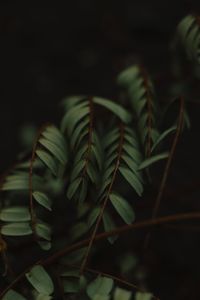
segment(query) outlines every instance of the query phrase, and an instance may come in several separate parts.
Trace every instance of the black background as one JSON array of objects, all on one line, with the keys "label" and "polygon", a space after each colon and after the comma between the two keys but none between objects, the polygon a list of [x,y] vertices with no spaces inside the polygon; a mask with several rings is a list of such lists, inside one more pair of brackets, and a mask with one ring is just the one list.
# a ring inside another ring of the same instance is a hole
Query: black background
[{"label": "black background", "polygon": [[[20,148],[18,135],[18,131],[24,124],[32,123],[38,126],[45,121],[57,121],[59,117],[58,103],[66,95],[83,93],[98,95],[115,98],[117,93],[115,83],[115,77],[119,70],[139,58],[153,74],[158,84],[158,88],[162,90],[163,72],[168,71],[168,63],[170,55],[169,45],[177,24],[183,16],[191,12],[200,13],[200,1],[177,1],[147,0],[133,1],[78,0],[76,1],[54,2],[0,1],[0,38],[1,44],[0,67],[1,76],[0,91],[0,136],[1,140],[0,151],[0,171],[4,170],[15,161],[16,154]],[[157,237],[160,243],[155,245],[156,250],[150,252],[151,272],[150,287],[160,295],[162,299],[191,300],[200,299],[199,285],[200,275],[199,244],[198,233],[181,233],[176,232],[170,235],[164,232],[164,239],[160,231]],[[192,130],[179,145],[179,155],[176,162],[176,172],[174,176],[178,184],[176,202],[163,208],[164,213],[171,212],[172,206],[175,211],[180,211],[179,207],[182,203],[183,210],[199,209],[200,205],[188,203],[188,198],[195,197],[195,201],[200,201],[198,192],[199,182],[198,166],[199,162],[197,158],[200,150],[199,135],[199,121],[200,105],[191,102],[189,109],[192,125]],[[184,186],[189,180],[190,193],[184,193]]]},{"label": "black background", "polygon": [[0,29],[1,53],[0,57],[1,87],[0,100],[1,98],[0,121],[1,152],[0,169],[4,170],[14,159],[19,147],[16,133],[23,124],[32,122],[37,125],[44,121],[54,120],[58,117],[55,111],[59,102],[64,96],[75,93],[95,94],[110,97],[115,97],[114,79],[119,69],[131,63],[135,57],[141,58],[143,62],[151,71],[159,72],[167,67],[169,52],[169,42],[179,21],[183,16],[192,11],[198,12],[200,6],[197,1],[160,1],[156,0],[124,1],[104,1],[79,0],[60,2],[61,1],[48,2],[42,1],[38,3],[30,1],[1,1],[0,8]]}]

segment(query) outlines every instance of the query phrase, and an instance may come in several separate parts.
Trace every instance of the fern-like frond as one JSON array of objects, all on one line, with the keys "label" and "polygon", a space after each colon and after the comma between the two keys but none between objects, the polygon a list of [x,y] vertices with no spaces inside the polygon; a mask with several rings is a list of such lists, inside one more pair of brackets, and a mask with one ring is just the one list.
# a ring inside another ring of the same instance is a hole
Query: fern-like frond
[{"label": "fern-like frond", "polygon": [[29,191],[30,197],[29,206],[31,217],[31,225],[33,232],[35,238],[38,243],[42,249],[47,250],[51,247],[51,230],[50,225],[43,221],[39,219],[37,215],[37,211],[34,204],[36,204],[46,210],[51,211],[52,202],[47,193],[42,189],[36,189],[33,184],[33,168],[35,160],[38,157],[45,165],[52,174],[56,176],[63,174],[67,162],[68,152],[66,143],[64,138],[61,132],[53,125],[48,125],[43,127],[39,132],[38,136],[33,147],[32,156],[30,161],[29,176]]},{"label": "fern-like frond", "polygon": [[88,185],[96,185],[99,179],[99,171],[102,167],[102,154],[101,145],[96,129],[95,131],[94,116],[94,106],[93,97],[88,99],[83,99],[75,103],[66,114],[63,119],[61,127],[64,132],[66,131],[69,137],[70,148],[71,148],[73,155],[73,164],[72,171],[70,176],[70,180],[67,192],[67,196],[70,200],[73,198],[81,202],[85,200],[88,192]]},{"label": "fern-like frond", "polygon": [[123,177],[140,197],[143,191],[142,177],[140,172],[138,172],[138,167],[142,160],[142,156],[139,150],[139,146],[135,132],[130,128],[122,124],[117,130],[117,128],[108,133],[104,141],[104,149],[106,154],[105,159],[104,171],[102,179],[102,185],[100,191],[100,199],[112,191],[117,175],[121,173],[122,177]]},{"label": "fern-like frond", "polygon": [[200,63],[200,19],[198,16],[188,15],[178,24],[177,31],[177,36],[181,43],[185,49],[185,51],[189,59],[195,62]]},{"label": "fern-like frond", "polygon": [[[116,128],[110,131],[105,138],[104,143],[105,157],[105,161],[102,178],[101,185],[99,193],[99,202],[103,204],[104,211],[109,200],[111,202],[113,207],[123,220],[128,224],[132,223],[134,220],[134,212],[132,206],[128,203],[126,199],[117,192],[118,189],[116,184],[118,176],[122,176],[125,181],[140,197],[143,191],[143,181],[141,173],[137,170],[142,160],[142,157],[139,151],[139,146],[135,132],[130,128],[122,123],[119,128]],[[106,216],[103,214],[104,218],[103,220],[105,230],[111,230],[113,226],[111,221],[110,216]]]},{"label": "fern-like frond", "polygon": [[57,128],[53,125],[47,125],[40,131],[36,146],[34,150],[35,154],[34,160],[37,157],[43,162],[52,173],[56,176],[60,175],[60,173],[65,166],[67,162],[68,156],[68,150],[67,145],[65,139],[59,129]]},{"label": "fern-like frond", "polygon": [[146,71],[142,67],[138,65],[134,65],[124,70],[118,77],[118,81],[119,85],[125,88],[127,92],[130,103],[137,120],[137,126],[142,143],[144,146],[145,156],[150,157],[151,153],[151,149],[154,142],[158,135],[158,131],[156,123],[156,117],[158,109],[155,99],[155,95],[153,85]]}]

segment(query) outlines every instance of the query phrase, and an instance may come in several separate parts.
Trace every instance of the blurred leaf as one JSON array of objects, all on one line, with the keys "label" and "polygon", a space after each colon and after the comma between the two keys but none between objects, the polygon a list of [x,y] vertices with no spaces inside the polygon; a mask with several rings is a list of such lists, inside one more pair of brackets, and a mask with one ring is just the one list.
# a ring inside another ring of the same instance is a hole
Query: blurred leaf
[{"label": "blurred leaf", "polygon": [[129,291],[127,291],[123,289],[117,287],[114,292],[114,300],[130,300],[132,295],[133,294]]},{"label": "blurred leaf", "polygon": [[10,290],[3,296],[2,300],[26,300],[26,298],[22,296],[22,295],[15,291],[11,289],[12,290]]},{"label": "blurred leaf", "polygon": [[163,159],[164,159],[168,158],[169,154],[169,152],[164,152],[166,153],[162,153],[151,157],[143,161],[140,165],[138,169],[139,170],[140,170],[144,169],[157,162]]},{"label": "blurred leaf", "polygon": [[93,300],[95,296],[95,295],[102,296],[108,296],[110,293],[113,287],[113,280],[110,278],[98,276],[95,280],[90,283],[87,288],[87,294],[89,297],[89,298]]},{"label": "blurred leaf", "polygon": [[134,221],[135,217],[134,211],[133,210],[129,203],[119,195],[113,193],[109,195],[112,204],[115,208],[118,213],[122,218],[125,222],[126,224],[130,224]]},{"label": "blurred leaf", "polygon": [[29,223],[9,223],[11,224],[3,225],[1,228],[1,232],[3,235],[10,236],[21,236],[28,235],[32,234],[32,230]]},{"label": "blurred leaf", "polygon": [[48,274],[45,270],[41,265],[36,265],[29,271],[31,272],[26,273],[26,277],[27,279],[36,290],[40,293],[46,295],[50,295],[52,294],[54,290],[54,286],[52,280]]}]

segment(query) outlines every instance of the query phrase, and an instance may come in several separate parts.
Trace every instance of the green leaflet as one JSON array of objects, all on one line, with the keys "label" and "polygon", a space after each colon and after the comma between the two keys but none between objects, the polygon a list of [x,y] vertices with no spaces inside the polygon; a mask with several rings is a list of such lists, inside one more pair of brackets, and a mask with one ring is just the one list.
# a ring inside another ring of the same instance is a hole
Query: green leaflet
[{"label": "green leaflet", "polygon": [[39,143],[45,147],[52,155],[56,157],[59,162],[64,165],[65,165],[65,164],[67,160],[66,153],[66,149],[64,153],[63,150],[56,144],[52,142],[47,140],[44,138],[40,138],[39,141]]},{"label": "green leaflet", "polygon": [[87,98],[86,97],[85,95],[70,95],[72,96],[65,97],[62,102],[61,105],[62,103],[62,105],[65,109],[67,111],[76,105],[80,103]]},{"label": "green leaflet", "polygon": [[107,193],[106,190],[110,184],[112,180],[112,178],[110,178],[108,179],[104,181],[103,180],[103,185],[102,185],[100,190],[98,194],[98,199],[99,197],[101,201],[104,197],[105,197]]},{"label": "green leaflet", "polygon": [[126,164],[129,169],[137,176],[138,180],[140,180],[142,183],[142,177],[141,172],[138,172],[138,164],[129,156],[125,154],[123,154],[122,159]]},{"label": "green leaflet", "polygon": [[160,154],[159,154],[151,157],[143,161],[140,165],[138,169],[138,170],[142,170],[159,161],[160,160],[168,158],[169,154],[169,152],[165,152]]},{"label": "green leaflet", "polygon": [[80,203],[82,203],[85,199],[87,195],[88,189],[88,184],[87,179],[83,179],[80,186],[79,199]]},{"label": "green leaflet", "polygon": [[131,135],[127,133],[125,134],[125,138],[126,142],[130,144],[131,146],[135,148],[139,148],[138,141],[136,137],[135,135],[134,137],[134,131]]},{"label": "green leaflet", "polygon": [[34,191],[33,194],[34,199],[41,205],[47,209],[51,211],[51,207],[52,203],[51,201],[45,193],[38,191]]},{"label": "green leaflet", "polygon": [[[20,172],[16,173],[9,175],[5,178],[5,182],[3,184],[1,188],[2,191],[21,190],[29,190],[29,174],[24,172]],[[33,175],[32,178],[33,187],[35,188],[39,188],[42,187],[42,178],[36,175]]]},{"label": "green leaflet", "polygon": [[82,160],[78,161],[76,165],[75,164],[71,174],[71,182],[73,182],[77,177],[81,175],[82,174],[80,174],[83,169],[85,166],[85,161],[84,159],[80,159]]},{"label": "green leaflet", "polygon": [[177,127],[175,126],[173,126],[171,127],[163,132],[163,133],[160,134],[159,137],[158,137],[153,145],[152,150],[151,148],[152,153],[153,151],[166,137],[171,133],[175,131]]},{"label": "green leaflet", "polygon": [[122,218],[125,222],[126,224],[130,224],[134,221],[135,217],[134,211],[133,210],[129,203],[123,198],[121,196],[114,193],[111,193],[109,196],[110,199],[112,204],[118,213]]},{"label": "green leaflet", "polygon": [[128,144],[127,143],[123,145],[123,149],[125,153],[126,152],[136,163],[140,163],[142,159],[142,157],[139,151]]},{"label": "green leaflet", "polygon": [[117,128],[115,128],[113,129],[107,133],[103,139],[103,143],[104,149],[105,149],[117,140],[119,139],[119,129]]},{"label": "green leaflet", "polygon": [[182,39],[185,39],[188,33],[188,32],[193,24],[194,22],[194,17],[191,15],[190,15],[186,16],[186,17],[182,19],[177,28]]},{"label": "green leaflet", "polygon": [[87,166],[87,173],[92,183],[95,184],[98,182],[98,176],[96,171],[92,163],[90,161]]},{"label": "green leaflet", "polygon": [[59,129],[52,125],[51,125],[47,127],[46,127],[44,131],[42,132],[42,136],[46,138],[45,139],[51,142],[61,149],[62,152],[64,157],[64,160],[66,160],[68,152],[67,145],[64,137],[60,131]]},{"label": "green leaflet", "polygon": [[70,142],[72,147],[78,146],[82,139],[84,137],[83,132],[85,132],[86,126],[88,126],[89,122],[89,118],[87,117],[81,122],[80,122],[73,132],[72,137],[71,135],[71,140]]},{"label": "green leaflet", "polygon": [[141,196],[143,191],[143,187],[141,183],[138,179],[136,175],[127,168],[125,167],[120,167],[119,170],[122,175],[127,182],[129,183],[139,196]]},{"label": "green leaflet", "polygon": [[41,160],[51,171],[55,176],[57,176],[58,170],[58,166],[52,156],[45,151],[41,150],[36,150],[36,153],[37,155]]},{"label": "green leaflet", "polygon": [[15,291],[11,289],[12,290],[10,290],[3,296],[2,300],[26,300],[26,298],[22,296],[22,295]]},{"label": "green leaflet", "polygon": [[114,292],[114,300],[130,300],[132,295],[133,294],[129,291],[127,291],[123,289],[117,287]]},{"label": "green leaflet", "polygon": [[51,278],[46,271],[41,265],[35,265],[27,274],[26,272],[26,277],[27,279],[36,290],[40,293],[46,295],[50,295],[52,294],[54,290],[54,286]]},{"label": "green leaflet", "polygon": [[41,222],[40,222],[36,224],[36,231],[37,235],[43,239],[47,240],[48,241],[52,240],[51,239],[51,229],[49,225],[45,223]]},{"label": "green leaflet", "polygon": [[87,149],[87,145],[83,145],[85,146],[81,146],[77,151],[74,161],[74,167],[79,162],[86,151]]},{"label": "green leaflet", "polygon": [[98,135],[96,131],[95,132],[94,130],[92,138],[93,136],[92,150],[91,148],[92,154],[93,156],[96,161],[97,165],[99,170],[101,170],[103,165],[103,149],[102,145],[100,141],[100,137]]},{"label": "green leaflet", "polygon": [[135,296],[135,300],[152,300],[152,296],[154,296],[150,293],[144,292],[137,292]]},{"label": "green leaflet", "polygon": [[87,286],[87,295],[88,295],[90,299],[94,300],[96,295],[101,296],[108,296],[110,293],[113,287],[114,282],[113,281],[111,278],[103,277],[99,276]]},{"label": "green leaflet", "polygon": [[82,180],[82,179],[83,178],[79,177],[76,179],[71,183],[70,183],[67,193],[67,197],[70,199],[73,197],[77,190]]},{"label": "green leaflet", "polygon": [[129,86],[133,81],[134,80],[139,76],[139,71],[137,65],[134,65],[126,69],[120,73],[117,79],[118,84],[122,86]]},{"label": "green leaflet", "polygon": [[0,216],[0,220],[6,222],[21,222],[30,221],[30,215],[29,211],[27,207],[13,206],[14,207],[10,207],[1,209]]},{"label": "green leaflet", "polygon": [[197,20],[195,16],[191,15],[188,15],[180,22],[177,28],[177,35],[185,49],[185,51],[189,59],[198,62],[196,63],[200,63],[199,53],[200,47],[200,27]]},{"label": "green leaflet", "polygon": [[73,107],[66,113],[61,123],[61,130],[63,133],[67,129],[68,134],[71,135],[75,127],[78,123],[80,121],[89,113],[89,103],[88,101],[84,101],[84,102]]},{"label": "green leaflet", "polygon": [[129,123],[130,122],[132,118],[131,114],[127,111],[121,106],[112,101],[98,97],[94,97],[93,99],[94,103],[98,104],[106,108],[111,111],[125,123]]},{"label": "green leaflet", "polygon": [[29,223],[21,222],[17,223],[12,223],[5,225],[4,224],[1,228],[1,232],[3,235],[10,236],[23,236],[32,234],[32,230]]},{"label": "green leaflet", "polygon": [[52,246],[51,242],[47,241],[38,241],[38,246],[39,244],[40,248],[46,251],[50,250]]},{"label": "green leaflet", "polygon": [[[110,215],[111,214],[109,214],[105,211],[103,215],[103,222],[104,228],[106,232],[114,230],[116,227],[116,226],[113,220]],[[112,237],[108,237],[108,241],[112,244],[115,242],[118,237],[119,236],[110,236]]]},{"label": "green leaflet", "polygon": [[89,214],[87,223],[89,228],[91,228],[94,224],[98,217],[100,212],[100,207],[96,207],[94,208],[93,208],[91,213]]},{"label": "green leaflet", "polygon": [[3,185],[1,189],[2,191],[15,190],[27,190],[29,189],[28,178],[26,179],[24,178],[22,179],[10,181],[6,181]]}]

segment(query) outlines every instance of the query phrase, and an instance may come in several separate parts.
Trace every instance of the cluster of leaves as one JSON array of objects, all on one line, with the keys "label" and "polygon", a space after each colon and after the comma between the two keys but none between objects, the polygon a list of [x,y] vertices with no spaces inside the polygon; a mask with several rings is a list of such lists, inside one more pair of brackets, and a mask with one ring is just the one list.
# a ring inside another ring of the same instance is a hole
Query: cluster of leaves
[{"label": "cluster of leaves", "polygon": [[[50,216],[53,206],[53,200],[62,195],[65,199],[66,204],[73,203],[78,211],[77,215],[70,229],[72,241],[93,229],[97,221],[102,222],[105,231],[109,231],[116,227],[113,215],[113,209],[126,224],[131,224],[135,218],[133,203],[128,202],[118,183],[121,179],[135,191],[135,197],[141,197],[144,187],[143,171],[140,171],[140,167],[144,168],[149,166],[153,161],[149,159],[144,167],[143,156],[137,134],[132,127],[132,116],[125,108],[107,99],[96,97],[77,96],[65,100],[64,105],[66,111],[62,120],[60,129],[50,124],[43,126],[39,131],[33,147],[30,160],[19,163],[3,178],[1,187],[3,199],[0,216],[1,224],[1,242],[7,245],[4,249],[9,248],[8,241],[4,238],[31,235],[43,250],[48,251],[51,247],[51,225],[45,220],[52,221]],[[104,129],[95,116],[95,106],[101,106],[109,111],[112,117],[105,134]],[[39,276],[45,271],[38,266],[33,268],[27,278],[34,286],[35,271]],[[59,182],[60,188],[56,193],[50,193],[55,181]],[[37,292],[42,292],[42,281],[38,280],[41,290],[36,287]],[[113,243],[117,237],[110,237],[109,241]],[[109,294],[104,297],[94,299],[110,299]],[[116,298],[119,293],[118,289],[114,297]],[[43,276],[48,281],[48,275]],[[15,293],[13,290],[8,293]]]},{"label": "cluster of leaves", "polygon": [[[10,278],[8,274],[10,268],[7,257],[7,252],[13,239],[20,237],[29,236],[38,244],[42,251],[55,251],[65,243],[70,245],[74,241],[86,235],[94,238],[100,226],[106,231],[110,231],[117,227],[117,223],[123,222],[127,224],[133,223],[135,219],[134,204],[135,199],[142,196],[149,168],[152,164],[168,157],[169,152],[162,152],[162,144],[167,137],[177,130],[177,121],[169,128],[163,130],[160,121],[161,109],[157,102],[152,81],[146,71],[139,65],[134,65],[123,71],[118,78],[118,84],[122,87],[126,97],[125,106],[104,98],[78,95],[66,98],[63,102],[64,112],[60,128],[48,123],[39,130],[29,159],[18,163],[4,176],[1,182],[0,223],[0,250],[5,265],[6,281]],[[29,291],[9,289],[3,297],[4,300],[14,299],[19,300],[27,299],[47,300],[61,293],[63,298],[73,295],[73,299],[114,300],[147,300],[152,299],[152,295],[147,293],[127,291],[117,287],[112,277],[90,274],[81,276],[77,267],[70,266],[72,261],[70,258],[68,268],[61,260],[55,267],[56,271],[47,271],[42,265],[37,263],[23,274],[32,286]],[[199,28],[195,18],[190,16],[183,20],[178,29],[189,55],[198,59],[199,36]],[[56,238],[57,222],[62,226],[64,221],[59,217],[63,214],[63,209],[75,209],[71,215],[72,222],[67,226],[68,238]],[[81,260],[77,260],[79,268],[87,249],[82,249]],[[109,243],[114,243],[116,236],[108,237]],[[127,199],[129,189],[132,193],[132,202]],[[51,232],[55,233],[55,237],[52,241]],[[102,112],[106,118],[100,117]],[[83,271],[90,273],[87,268]]]},{"label": "cluster of leaves", "polygon": [[177,34],[176,36],[180,42],[184,47],[185,51],[187,55],[190,60],[196,63],[200,63],[200,18],[197,16],[191,15],[187,15],[179,24],[177,30]]},{"label": "cluster of leaves", "polygon": [[[63,293],[74,294],[74,293],[78,294],[79,299],[86,300],[129,300],[133,299],[138,300],[151,300],[153,295],[151,293],[143,292],[136,292],[133,296],[133,292],[117,287],[113,279],[108,277],[99,275],[95,279],[91,279],[87,282],[86,278],[80,277],[77,271],[72,270],[66,269],[68,270],[62,271],[61,276],[63,284]],[[30,284],[32,288],[31,292],[36,300],[49,300],[53,299],[52,296],[55,287],[52,279],[46,271],[41,265],[35,265],[30,271],[25,274],[26,279]],[[19,293],[12,289],[10,289],[3,298],[3,300],[26,300],[26,298]]]}]

